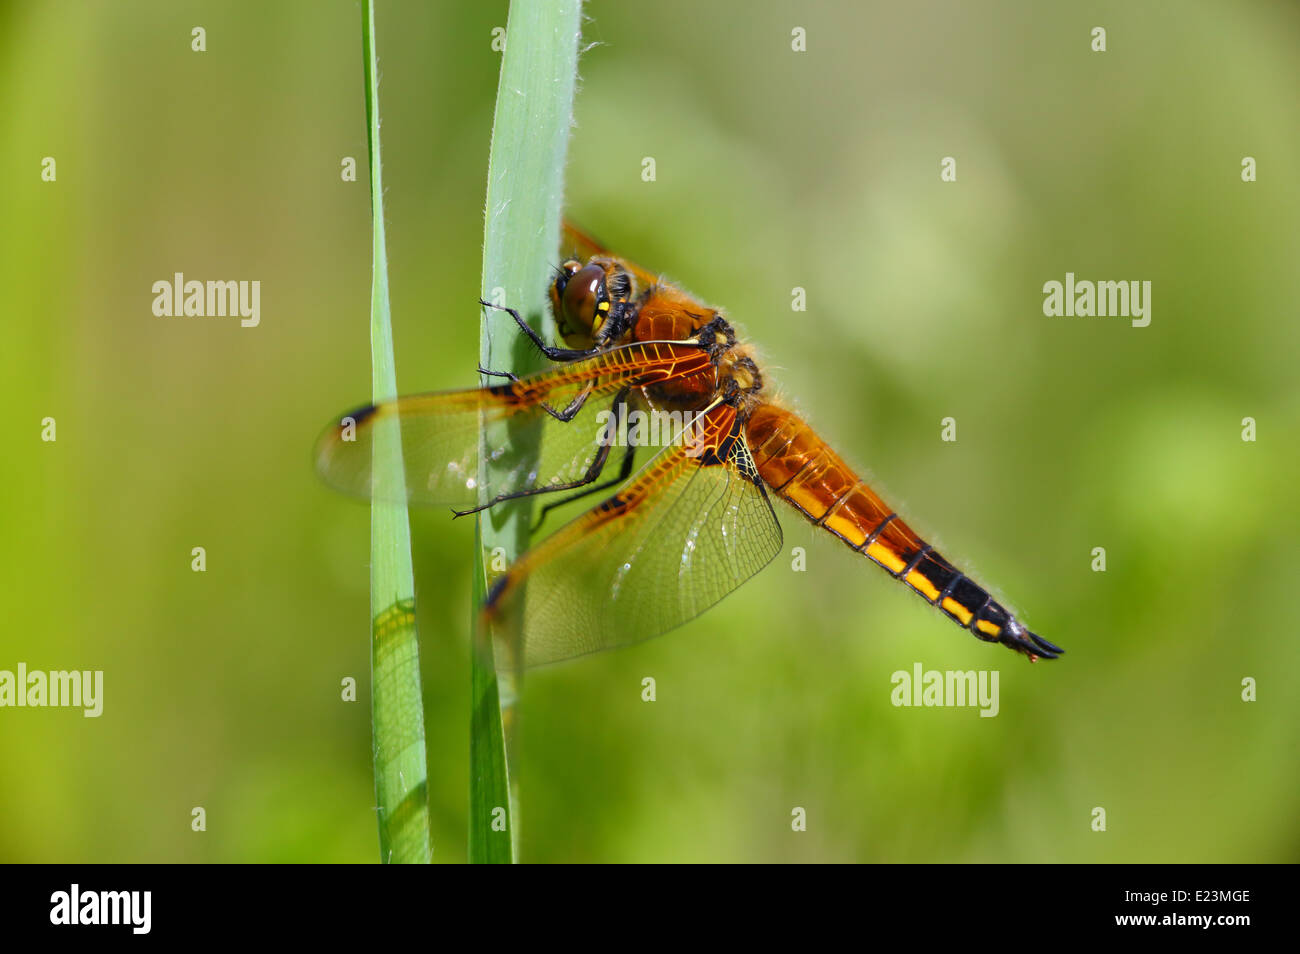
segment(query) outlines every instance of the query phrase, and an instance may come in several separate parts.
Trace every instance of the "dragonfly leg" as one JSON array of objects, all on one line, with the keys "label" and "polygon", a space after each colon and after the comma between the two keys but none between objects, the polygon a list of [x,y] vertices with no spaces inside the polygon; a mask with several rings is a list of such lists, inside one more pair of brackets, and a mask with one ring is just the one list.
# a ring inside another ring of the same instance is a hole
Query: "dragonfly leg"
[{"label": "dragonfly leg", "polygon": [[[535,532],[540,528],[548,513],[552,509],[623,483],[631,474],[635,460],[636,445],[632,442],[628,442],[620,467],[618,475],[608,481],[584,489],[561,500],[545,504],[530,531]],[[616,402],[606,432],[602,448],[603,452],[614,444],[620,424],[620,419],[627,414],[627,406],[624,392]]]},{"label": "dragonfly leg", "polygon": [[625,450],[618,475],[610,480],[582,490],[561,500],[545,504],[529,533],[536,533],[542,525],[548,512],[555,508],[598,492],[620,485],[628,479],[632,472],[635,460],[636,445],[630,443]]},{"label": "dragonfly leg", "polygon": [[530,327],[518,311],[510,307],[497,305],[480,298],[480,304],[487,307],[506,312],[511,315],[520,328],[529,338],[536,347],[550,360],[560,362],[568,362],[590,357],[600,352],[599,348],[585,349],[571,349],[559,348],[546,345],[538,333]]},{"label": "dragonfly leg", "polygon": [[560,421],[566,423],[571,422],[584,405],[591,392],[590,385],[574,398],[572,402],[562,411],[558,411],[546,403],[542,403],[541,407],[550,415]]},{"label": "dragonfly leg", "polygon": [[[545,402],[541,402],[539,406],[554,418],[566,423],[572,420],[581,409],[590,393],[590,386],[577,395],[563,411],[558,411]],[[519,375],[506,371],[494,371],[480,366],[476,369],[482,374],[494,377],[503,377],[513,382],[520,381]]]},{"label": "dragonfly leg", "polygon": [[[595,457],[582,477],[574,480],[542,487],[536,487],[499,495],[487,503],[464,510],[451,509],[454,517],[461,517],[476,513],[506,501],[540,494],[572,490],[592,484],[598,479],[608,460],[618,419],[621,415],[621,408],[625,407],[627,392],[625,388],[615,399],[614,404],[615,412],[607,426],[606,434]],[[554,416],[559,417],[560,413],[548,408]],[[569,418],[578,412],[575,408]],[[579,396],[585,401],[586,393]]]},{"label": "dragonfly leg", "polygon": [[502,377],[514,382],[518,381],[519,377],[514,373],[506,371],[493,371],[480,366],[477,369],[479,373],[487,376],[496,377]]}]

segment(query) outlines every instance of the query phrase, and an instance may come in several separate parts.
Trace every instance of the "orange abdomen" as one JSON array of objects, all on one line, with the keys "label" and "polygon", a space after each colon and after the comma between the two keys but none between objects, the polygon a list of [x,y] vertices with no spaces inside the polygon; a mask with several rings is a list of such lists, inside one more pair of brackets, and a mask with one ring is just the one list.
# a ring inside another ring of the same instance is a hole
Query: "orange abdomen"
[{"label": "orange abdomen", "polygon": [[864,554],[982,640],[999,641],[1030,656],[1054,656],[1060,650],[1030,633],[982,588],[961,573],[903,522],[804,421],[786,409],[765,403],[756,408],[747,421],[746,436],[760,476],[776,495],[791,504],[815,525],[827,529],[855,551]]}]

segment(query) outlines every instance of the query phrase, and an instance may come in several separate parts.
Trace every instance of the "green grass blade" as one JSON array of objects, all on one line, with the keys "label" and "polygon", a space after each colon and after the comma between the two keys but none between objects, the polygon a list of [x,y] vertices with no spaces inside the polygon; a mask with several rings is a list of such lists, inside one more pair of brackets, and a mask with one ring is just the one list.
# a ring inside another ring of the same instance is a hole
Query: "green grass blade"
[{"label": "green grass blade", "polygon": [[[396,420],[379,422],[373,445],[376,491],[372,508],[371,531],[372,696],[373,753],[381,860],[386,863],[428,863],[432,852],[428,814],[425,741],[408,514],[405,504],[381,502],[405,499],[400,437]],[[371,306],[372,394],[376,402],[397,396],[388,284],[379,129],[377,53],[375,42],[373,0],[362,0],[369,163],[373,228],[373,257]]]},{"label": "green grass blade", "polygon": [[[482,297],[520,309],[534,328],[543,328],[547,285],[559,243],[565,159],[571,125],[580,32],[581,0],[511,0],[494,121],[486,202]],[[473,652],[472,663],[471,761],[469,855],[471,862],[509,862],[518,860],[519,809],[514,754],[518,686],[513,672],[496,673],[483,652]],[[478,629],[477,609],[487,588],[494,550],[510,562],[527,547],[531,505],[526,497],[506,507],[496,507],[480,522],[475,571],[476,642],[491,646]],[[507,314],[490,310],[485,316],[480,351],[481,366],[496,371],[529,372],[537,367],[538,358]],[[511,439],[520,454],[530,453],[526,438]]]}]

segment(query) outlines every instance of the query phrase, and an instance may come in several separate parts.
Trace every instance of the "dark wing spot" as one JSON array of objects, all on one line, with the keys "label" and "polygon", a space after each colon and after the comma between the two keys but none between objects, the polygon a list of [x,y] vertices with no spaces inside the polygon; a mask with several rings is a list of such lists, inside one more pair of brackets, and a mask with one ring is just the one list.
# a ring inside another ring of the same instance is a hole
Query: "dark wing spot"
[{"label": "dark wing spot", "polygon": [[[378,410],[378,406],[372,404],[355,410],[344,416],[352,418],[356,425],[360,425],[375,414]],[[342,422],[339,426],[342,427]]]}]

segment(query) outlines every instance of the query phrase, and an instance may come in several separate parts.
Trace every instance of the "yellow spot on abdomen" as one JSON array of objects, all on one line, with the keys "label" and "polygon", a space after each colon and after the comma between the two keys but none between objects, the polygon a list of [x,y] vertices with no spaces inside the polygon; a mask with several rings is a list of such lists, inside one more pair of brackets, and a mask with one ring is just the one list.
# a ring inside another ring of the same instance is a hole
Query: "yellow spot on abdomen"
[{"label": "yellow spot on abdomen", "polygon": [[986,620],[980,620],[976,625],[977,629],[989,636],[998,635],[1001,631],[1001,626]]},{"label": "yellow spot on abdomen", "polygon": [[894,552],[879,542],[874,542],[866,551],[867,555],[875,560],[891,572],[898,573],[906,566],[906,562]]},{"label": "yellow spot on abdomen", "polygon": [[819,519],[827,510],[827,505],[820,495],[815,493],[805,486],[795,481],[795,485],[788,488],[784,495],[788,499],[799,506],[815,520]]},{"label": "yellow spot on abdomen", "polygon": [[913,570],[905,579],[907,583],[932,602],[938,597],[938,589],[918,570]]},{"label": "yellow spot on abdomen", "polygon": [[866,540],[866,533],[862,528],[852,521],[837,514],[826,519],[823,525],[841,535],[851,546],[858,547]]},{"label": "yellow spot on abdomen", "polygon": [[953,598],[949,597],[944,599],[941,605],[946,610],[953,614],[963,625],[968,625],[973,615],[969,610]]}]

